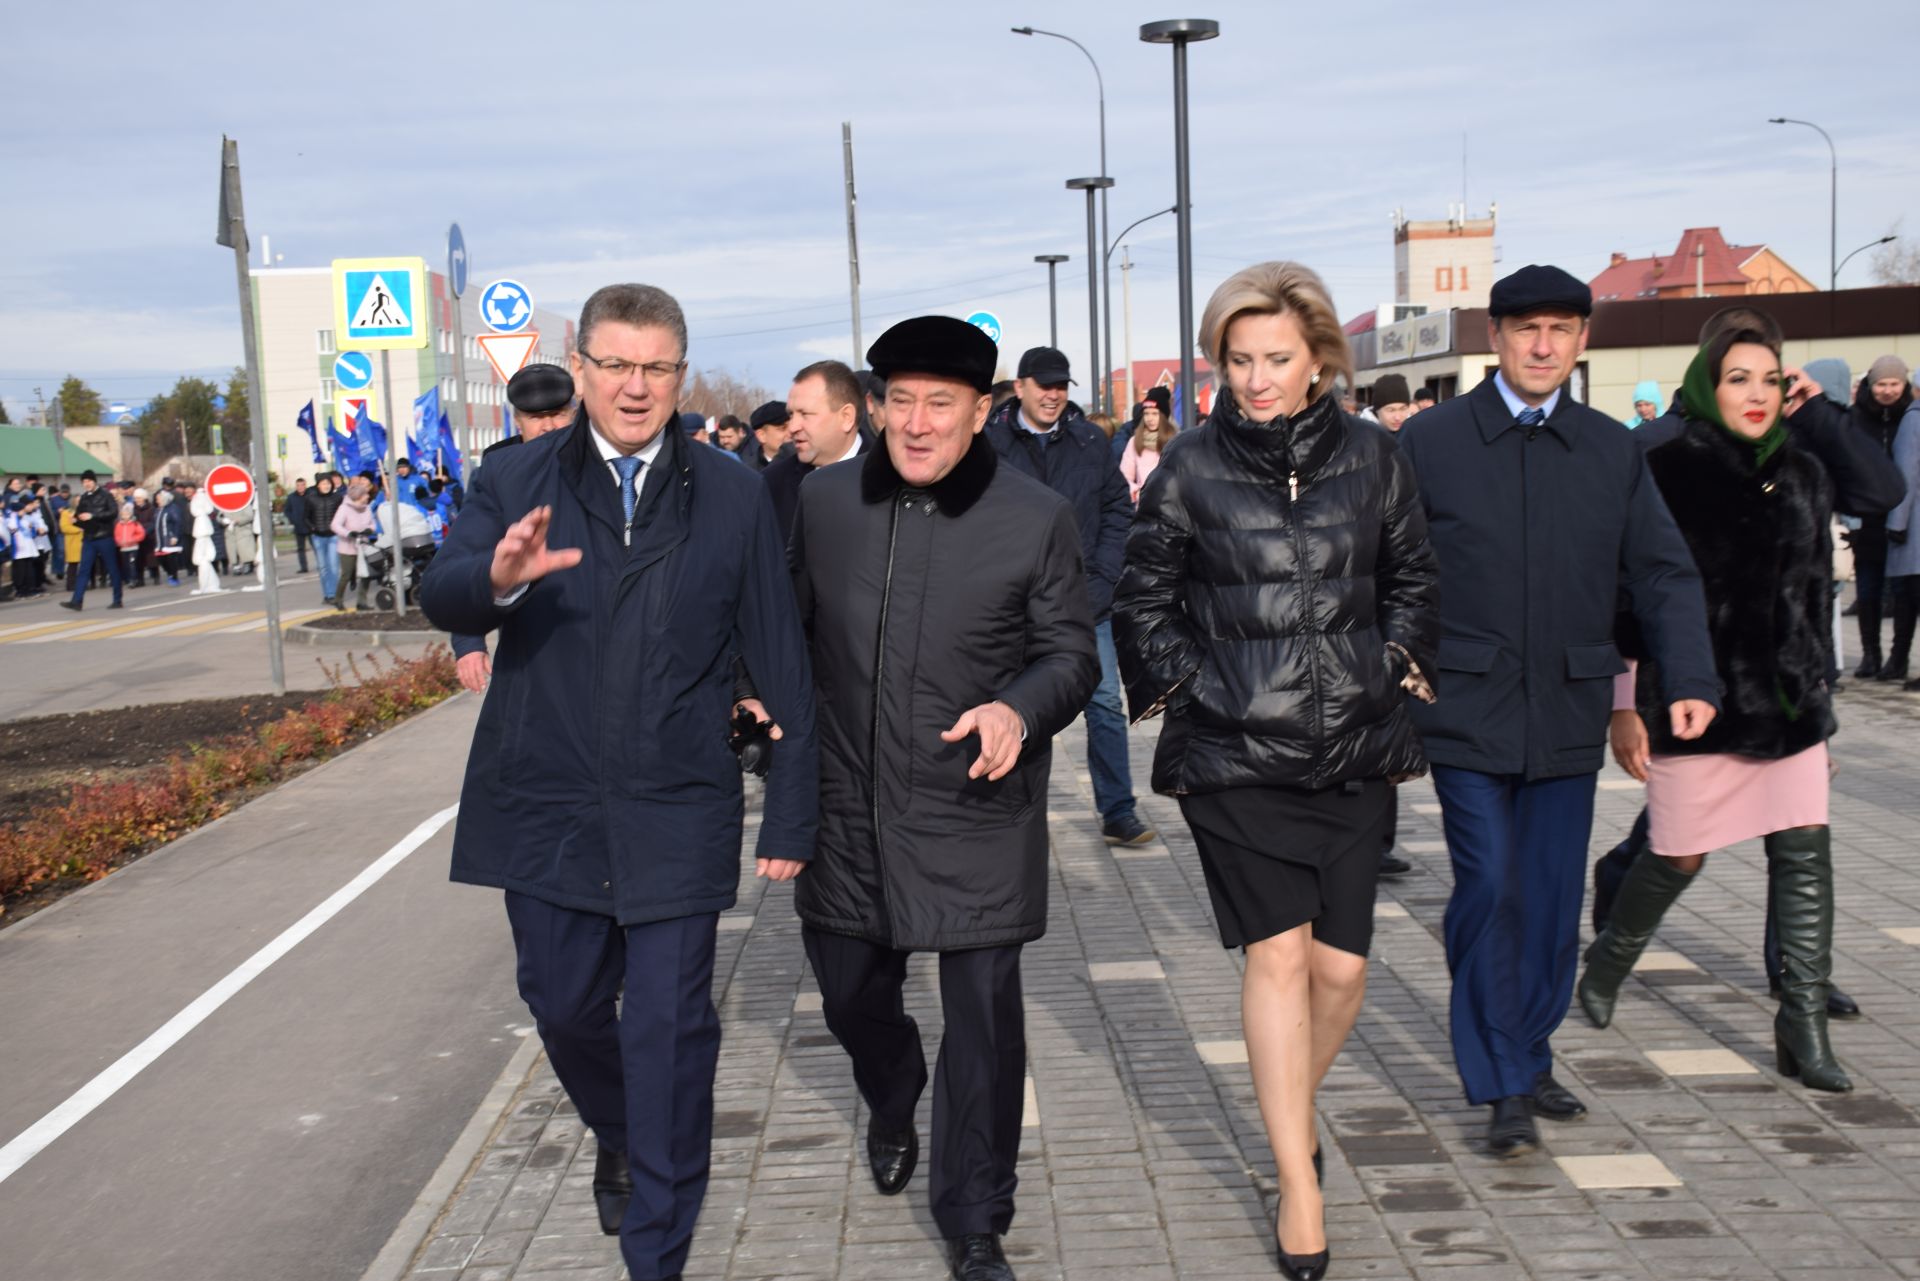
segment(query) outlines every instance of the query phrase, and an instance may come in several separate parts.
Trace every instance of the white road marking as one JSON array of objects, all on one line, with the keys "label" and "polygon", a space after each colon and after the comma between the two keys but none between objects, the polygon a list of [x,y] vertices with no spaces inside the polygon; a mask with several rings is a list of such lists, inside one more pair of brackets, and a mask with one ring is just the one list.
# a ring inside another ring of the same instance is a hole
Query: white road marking
[{"label": "white road marking", "polygon": [[457,804],[431,816],[342,887],[241,964],[79,1090],[0,1149],[0,1184],[14,1173],[104,1103],[262,973],[326,923],[428,841],[457,814]]}]

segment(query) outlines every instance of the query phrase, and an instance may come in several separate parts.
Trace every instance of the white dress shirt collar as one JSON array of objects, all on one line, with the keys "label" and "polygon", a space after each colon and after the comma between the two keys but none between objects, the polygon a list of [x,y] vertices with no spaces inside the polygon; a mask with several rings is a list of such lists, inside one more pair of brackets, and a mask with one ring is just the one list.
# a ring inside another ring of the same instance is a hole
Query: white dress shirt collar
[{"label": "white dress shirt collar", "polygon": [[[679,429],[677,419],[670,418],[668,422],[649,444],[634,454],[643,462],[643,470],[650,468],[664,444],[666,431]],[[609,472],[618,484],[618,471],[612,467],[613,460],[622,456],[622,452],[604,437],[589,421],[590,436],[603,461],[609,465]]]},{"label": "white dress shirt collar", "polygon": [[[1503,373],[1496,371],[1494,375],[1495,386],[1513,417],[1517,419],[1522,411],[1531,407],[1512,388],[1504,378]],[[1563,388],[1556,388],[1546,401],[1537,407],[1548,417],[1552,415],[1564,390]]]}]

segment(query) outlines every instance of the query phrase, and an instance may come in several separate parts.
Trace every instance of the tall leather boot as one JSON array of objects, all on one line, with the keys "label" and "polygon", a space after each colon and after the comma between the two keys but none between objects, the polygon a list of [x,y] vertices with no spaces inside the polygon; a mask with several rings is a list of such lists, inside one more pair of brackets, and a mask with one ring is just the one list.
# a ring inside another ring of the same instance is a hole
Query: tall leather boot
[{"label": "tall leather boot", "polygon": [[1611,1022],[1620,987],[1646,947],[1666,911],[1692,881],[1695,875],[1678,870],[1672,862],[1644,847],[1620,884],[1607,925],[1585,952],[1587,967],[1578,981],[1577,994],[1582,1008],[1596,1027],[1606,1028]]},{"label": "tall leather boot", "polygon": [[1892,578],[1887,580],[1886,594],[1891,607],[1893,630],[1890,647],[1877,675],[1878,681],[1903,682],[1908,678],[1909,657],[1916,630],[1916,614],[1920,612],[1920,596],[1916,596],[1913,578]]},{"label": "tall leather boot", "polygon": [[[1782,965],[1779,939],[1772,901],[1769,896],[1763,938],[1763,961],[1769,983],[1769,995],[1776,1000],[1781,998],[1784,973]],[[1827,987],[1826,1007],[1830,1019],[1851,1019],[1861,1017],[1862,1012],[1857,1002],[1835,984],[1830,981]]]},{"label": "tall leather boot", "polygon": [[1830,829],[1822,826],[1791,829],[1766,836],[1770,896],[1780,941],[1783,976],[1781,1005],[1775,1020],[1777,1068],[1783,1076],[1798,1077],[1810,1088],[1833,1092],[1850,1092],[1853,1084],[1834,1056],[1828,1039],[1827,987],[1830,976],[1834,907]]},{"label": "tall leather boot", "polygon": [[1881,638],[1882,620],[1882,609],[1880,601],[1876,600],[1870,604],[1860,604],[1857,613],[1858,625],[1863,657],[1854,674],[1857,679],[1873,679],[1878,676],[1882,662]]}]

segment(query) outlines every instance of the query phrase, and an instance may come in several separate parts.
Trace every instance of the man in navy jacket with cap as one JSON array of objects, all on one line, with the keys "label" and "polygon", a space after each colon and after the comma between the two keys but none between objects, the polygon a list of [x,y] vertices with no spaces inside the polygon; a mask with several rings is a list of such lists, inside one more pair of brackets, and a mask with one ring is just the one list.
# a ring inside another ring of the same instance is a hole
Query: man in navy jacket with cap
[{"label": "man in navy jacket with cap", "polygon": [[1438,702],[1411,706],[1431,764],[1455,875],[1445,919],[1445,942],[1453,982],[1450,1035],[1468,1101],[1493,1106],[1488,1141],[1496,1155],[1521,1155],[1538,1146],[1535,1114],[1570,1121],[1585,1115],[1585,1105],[1554,1078],[1549,1040],[1566,1014],[1575,975],[1581,905],[1598,770],[1604,761],[1614,676],[1626,668],[1611,638],[1622,602],[1637,620],[1662,671],[1677,737],[1698,738],[1717,712],[1719,693],[1698,572],[1630,432],[1606,415],[1575,402],[1567,384],[1586,345],[1592,302],[1588,287],[1558,267],[1527,266],[1493,285],[1489,333],[1500,371],[1470,392],[1409,420],[1398,441],[1417,472],[1441,575],[1442,634],[1434,677]]}]

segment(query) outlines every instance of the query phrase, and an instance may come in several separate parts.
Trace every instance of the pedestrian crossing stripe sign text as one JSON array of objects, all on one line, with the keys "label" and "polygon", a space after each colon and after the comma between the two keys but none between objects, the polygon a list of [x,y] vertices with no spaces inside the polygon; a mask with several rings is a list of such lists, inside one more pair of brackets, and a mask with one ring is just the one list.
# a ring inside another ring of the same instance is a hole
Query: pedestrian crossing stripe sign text
[{"label": "pedestrian crossing stripe sign text", "polygon": [[336,343],[340,350],[426,348],[432,319],[425,264],[422,258],[335,259],[332,263]]}]

